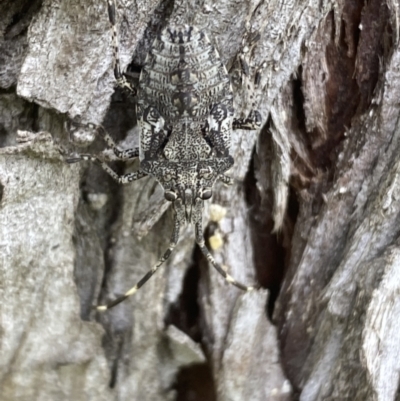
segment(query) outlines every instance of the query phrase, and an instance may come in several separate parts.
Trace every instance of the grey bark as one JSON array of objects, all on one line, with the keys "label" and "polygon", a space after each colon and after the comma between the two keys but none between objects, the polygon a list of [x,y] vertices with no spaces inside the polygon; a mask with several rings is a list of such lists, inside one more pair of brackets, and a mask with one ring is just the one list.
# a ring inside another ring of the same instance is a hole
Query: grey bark
[{"label": "grey bark", "polygon": [[[264,126],[260,133],[234,132],[232,144],[235,165],[230,174],[237,182],[231,187],[218,186],[205,211],[205,231],[215,257],[235,278],[246,283],[260,282],[271,289],[273,301],[282,269],[286,271],[271,323],[266,313],[272,309],[266,289],[244,294],[226,284],[196,251],[192,227],[186,227],[170,260],[132,299],[103,314],[93,313],[92,306],[126,292],[152,266],[168,246],[173,216],[158,184],[148,177],[119,189],[97,166],[65,164],[63,155],[76,151],[99,153],[105,146],[86,129],[67,134],[64,123],[71,120],[103,125],[123,148],[138,144],[133,100],[114,90],[111,39],[105,1],[79,0],[18,1],[0,3],[0,214],[0,400],[296,400],[395,400],[399,398],[398,257],[399,101],[398,2],[373,0],[367,4],[347,1],[190,1],[191,23],[205,30],[218,48],[233,80],[237,116],[245,116],[255,104],[262,114]],[[118,19],[123,69],[132,62],[140,67],[156,33],[174,14],[173,1],[118,1]],[[239,72],[238,55],[244,57],[251,68],[248,77]],[[137,169],[136,163],[123,167],[115,163],[114,168],[124,171]],[[107,150],[102,155],[112,163],[113,155]],[[253,82],[256,73],[262,77],[258,86]]]}]

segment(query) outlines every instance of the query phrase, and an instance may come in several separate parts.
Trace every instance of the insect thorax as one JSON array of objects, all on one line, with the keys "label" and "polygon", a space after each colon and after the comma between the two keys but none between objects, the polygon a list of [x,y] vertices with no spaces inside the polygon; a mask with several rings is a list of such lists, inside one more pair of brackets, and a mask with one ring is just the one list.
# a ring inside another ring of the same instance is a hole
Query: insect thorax
[{"label": "insect thorax", "polygon": [[[233,164],[233,159],[230,155],[226,157],[205,159],[203,160],[180,160],[176,161],[162,160],[145,160],[141,162],[141,168],[148,174],[156,177],[164,189],[166,199],[173,202],[180,199],[186,211],[195,206],[197,200],[202,201],[208,199],[212,196],[212,188],[218,177],[230,168]],[[186,216],[185,220],[191,222],[191,217]]]}]

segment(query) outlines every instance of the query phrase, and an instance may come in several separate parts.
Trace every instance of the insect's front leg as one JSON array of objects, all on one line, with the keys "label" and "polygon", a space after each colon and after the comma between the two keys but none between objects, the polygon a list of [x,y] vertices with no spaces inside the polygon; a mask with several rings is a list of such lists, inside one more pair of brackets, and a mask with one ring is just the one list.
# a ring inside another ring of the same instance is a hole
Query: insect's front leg
[{"label": "insect's front leg", "polygon": [[116,7],[115,0],[108,0],[108,10],[109,20],[111,25],[113,44],[114,70],[114,75],[118,86],[131,95],[135,96],[137,92],[133,85],[128,81],[126,77],[121,71],[120,62],[119,47],[117,30],[116,23]]}]

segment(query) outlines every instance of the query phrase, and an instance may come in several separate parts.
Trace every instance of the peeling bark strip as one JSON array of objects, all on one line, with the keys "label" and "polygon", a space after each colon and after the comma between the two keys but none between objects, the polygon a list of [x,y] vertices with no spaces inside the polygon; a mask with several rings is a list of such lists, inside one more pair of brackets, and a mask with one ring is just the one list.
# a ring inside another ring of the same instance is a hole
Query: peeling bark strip
[{"label": "peeling bark strip", "polygon": [[[234,87],[234,107],[243,119],[256,102],[266,124],[254,153],[255,133],[233,133],[231,150],[236,162],[231,174],[236,182],[231,188],[217,187],[210,207],[205,239],[212,238],[214,259],[242,282],[253,281],[255,267],[259,281],[271,290],[272,297],[268,309],[278,326],[277,331],[266,317],[267,293],[241,293],[218,281],[194,243],[193,233],[183,226],[181,243],[167,265],[131,300],[98,317],[90,309],[99,299],[123,293],[127,284],[140,278],[167,245],[174,221],[159,186],[149,177],[121,189],[97,167],[66,166],[57,149],[61,147],[68,155],[73,149],[63,125],[67,119],[79,116],[82,123],[102,124],[121,149],[137,147],[135,103],[118,90],[114,93],[112,45],[105,1],[83,0],[7,0],[0,3],[0,267],[0,400],[189,400],[327,400],[394,401],[399,398],[398,261],[400,216],[398,187],[399,167],[399,3],[392,1],[290,1],[228,0],[192,2],[193,25],[206,32],[218,50]],[[142,66],[154,38],[171,19],[173,1],[118,1],[120,66],[135,78],[136,66]],[[93,133],[77,129],[72,138],[88,145]],[[117,173],[131,173],[139,166],[115,166]],[[97,154],[98,141],[83,152]],[[104,159],[112,163],[116,157],[104,151]],[[249,72],[243,78],[239,59]]]},{"label": "peeling bark strip", "polygon": [[[398,371],[398,360],[394,361],[387,353],[398,356],[399,344],[390,322],[397,306],[393,299],[393,288],[387,288],[387,278],[392,277],[399,232],[399,204],[393,191],[397,188],[399,144],[399,58],[395,14],[390,14],[386,3],[378,1],[365,2],[344,2],[338,13],[332,14],[321,24],[316,35],[319,40],[311,45],[302,66],[305,105],[304,114],[308,128],[318,140],[316,146],[308,150],[308,159],[315,167],[330,164],[331,168],[319,172],[308,189],[302,191],[299,214],[293,236],[291,259],[275,312],[281,331],[282,354],[286,372],[300,395],[299,400],[394,400],[398,399],[399,377],[390,377],[384,373]],[[372,323],[371,316],[381,319]],[[381,310],[390,318],[382,318]],[[398,5],[388,4],[397,11]],[[307,170],[299,164],[302,172]]]}]

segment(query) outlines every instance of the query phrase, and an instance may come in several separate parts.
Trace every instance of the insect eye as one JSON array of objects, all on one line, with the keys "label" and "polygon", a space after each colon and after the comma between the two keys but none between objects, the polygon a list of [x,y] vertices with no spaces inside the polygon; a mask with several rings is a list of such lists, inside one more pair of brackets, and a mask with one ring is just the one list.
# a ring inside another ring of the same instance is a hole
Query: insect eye
[{"label": "insect eye", "polygon": [[177,198],[177,194],[174,192],[170,190],[168,190],[164,192],[164,195],[165,199],[171,202],[175,201]]},{"label": "insect eye", "polygon": [[212,189],[208,187],[209,188],[205,188],[200,191],[200,198],[204,200],[206,200],[210,198],[211,198],[212,194]]}]

